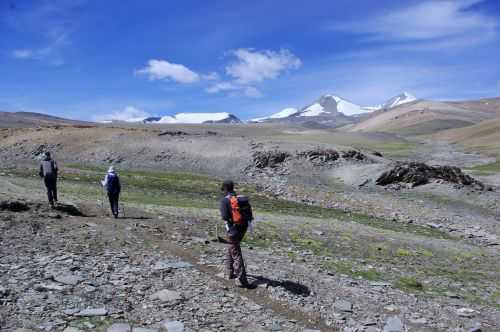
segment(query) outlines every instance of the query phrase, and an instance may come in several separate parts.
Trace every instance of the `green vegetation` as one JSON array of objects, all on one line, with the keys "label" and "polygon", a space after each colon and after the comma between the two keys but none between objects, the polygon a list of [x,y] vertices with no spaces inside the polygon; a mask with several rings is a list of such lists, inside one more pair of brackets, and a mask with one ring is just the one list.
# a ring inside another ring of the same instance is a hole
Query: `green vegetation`
[{"label": "green vegetation", "polygon": [[397,289],[398,288],[402,290],[409,291],[413,290],[422,291],[424,288],[422,283],[414,277],[402,277],[398,279],[394,285]]},{"label": "green vegetation", "polygon": [[384,142],[368,143],[368,145],[356,146],[355,147],[359,149],[366,150],[368,146],[370,149],[378,151],[384,154],[395,156],[407,155],[409,153],[413,151],[418,147],[417,143],[404,140],[399,141],[392,141]]},{"label": "green vegetation", "polygon": [[412,256],[412,252],[408,250],[402,248],[398,248],[395,253],[397,257],[407,257]]},{"label": "green vegetation", "polygon": [[496,173],[500,173],[500,159],[495,162],[483,165],[476,166],[469,169],[469,170],[474,172],[475,174],[482,175],[487,175]]},{"label": "green vegetation", "polygon": [[[220,180],[206,176],[179,172],[169,172],[142,170],[124,170],[119,172],[122,182],[123,191],[122,200],[129,203],[146,205],[169,206],[192,208],[202,208],[217,209],[220,197]],[[269,213],[353,222],[384,230],[404,233],[408,233],[437,238],[451,238],[445,233],[436,229],[379,218],[359,213],[353,213],[333,208],[327,208],[269,197],[261,192],[254,185],[242,184],[239,188],[240,192],[247,194],[251,197],[252,203],[257,212]],[[81,195],[94,198],[103,196],[100,182],[106,171],[105,167],[72,165],[62,171],[61,192]],[[10,172],[20,176],[25,176],[35,174],[34,170],[16,170]]]}]

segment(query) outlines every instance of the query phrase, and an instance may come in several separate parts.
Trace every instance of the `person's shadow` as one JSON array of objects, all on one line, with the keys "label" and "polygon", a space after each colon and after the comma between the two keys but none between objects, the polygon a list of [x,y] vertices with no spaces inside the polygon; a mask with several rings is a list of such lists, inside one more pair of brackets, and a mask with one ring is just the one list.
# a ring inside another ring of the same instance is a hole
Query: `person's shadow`
[{"label": "person's shadow", "polygon": [[262,285],[266,285],[266,287],[283,287],[286,291],[295,295],[299,295],[305,297],[309,296],[311,293],[310,289],[306,286],[296,282],[288,280],[280,281],[274,280],[261,276],[248,275],[249,278],[254,279],[250,284],[249,288],[254,289]]}]

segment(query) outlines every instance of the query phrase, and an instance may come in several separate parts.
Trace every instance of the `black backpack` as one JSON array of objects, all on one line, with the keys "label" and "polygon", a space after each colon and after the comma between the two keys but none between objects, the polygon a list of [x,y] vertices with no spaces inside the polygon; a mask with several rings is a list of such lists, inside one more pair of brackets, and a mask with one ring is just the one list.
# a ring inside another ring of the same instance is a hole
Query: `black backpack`
[{"label": "black backpack", "polygon": [[120,185],[118,175],[112,175],[108,174],[107,185],[107,189],[108,193],[118,193],[120,190]]},{"label": "black backpack", "polygon": [[249,222],[253,220],[253,216],[252,209],[249,199],[247,196],[239,195],[237,197],[238,201],[239,211],[241,215],[242,220],[246,223],[248,224]]}]

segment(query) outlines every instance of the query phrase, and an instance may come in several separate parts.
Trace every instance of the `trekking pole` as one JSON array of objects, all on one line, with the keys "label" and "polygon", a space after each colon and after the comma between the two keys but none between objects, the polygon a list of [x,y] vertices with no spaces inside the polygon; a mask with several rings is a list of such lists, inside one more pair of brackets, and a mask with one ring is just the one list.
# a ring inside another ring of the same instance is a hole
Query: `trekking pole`
[{"label": "trekking pole", "polygon": [[101,194],[102,192],[101,198],[102,196],[101,201],[101,212],[104,216],[105,212],[105,201],[106,195],[105,190],[103,186],[101,186]]}]

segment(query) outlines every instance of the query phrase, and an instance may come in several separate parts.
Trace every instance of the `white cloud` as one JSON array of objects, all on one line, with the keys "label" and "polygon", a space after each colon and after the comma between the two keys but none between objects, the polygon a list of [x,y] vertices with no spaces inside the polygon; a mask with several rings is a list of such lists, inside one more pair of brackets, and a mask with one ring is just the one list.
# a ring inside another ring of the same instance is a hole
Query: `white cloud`
[{"label": "white cloud", "polygon": [[241,89],[241,87],[231,82],[223,81],[221,82],[219,82],[207,88],[206,91],[209,93],[216,93],[224,91],[228,91]]},{"label": "white cloud", "polygon": [[[496,34],[497,21],[489,16],[471,9],[471,6],[483,1],[479,0],[459,0],[449,1],[429,1],[421,2],[409,7],[404,7],[382,14],[361,22],[352,22],[332,25],[331,29],[357,33],[365,33],[379,38],[400,41],[404,40],[423,41],[434,41],[438,39],[456,39],[482,36],[483,40]],[[456,41],[449,46],[456,46],[460,43]]]},{"label": "white cloud", "polygon": [[92,117],[92,120],[98,122],[110,121],[113,120],[131,122],[142,121],[143,119],[151,116],[149,113],[134,106],[126,106],[123,110],[105,114],[96,115]]},{"label": "white cloud", "polygon": [[232,91],[241,92],[243,96],[254,98],[259,98],[264,95],[256,88],[251,86],[240,85],[234,82],[224,81],[223,82],[219,82],[207,88],[206,91],[211,94],[227,91]]},{"label": "white cloud", "polygon": [[227,76],[224,79],[218,72],[211,72],[207,74],[200,74],[193,71],[183,65],[171,63],[165,60],[159,60],[153,59],[149,60],[146,67],[135,71],[136,74],[148,76],[150,80],[171,80],[180,83],[191,83],[202,81],[210,85],[205,88],[206,92],[212,94],[223,92],[235,92],[241,95],[253,98],[258,98],[264,96],[254,84],[262,81],[276,78],[283,72],[289,69],[295,69],[301,67],[301,61],[288,50],[282,49],[278,52],[269,50],[265,50],[260,52],[249,49],[239,49],[230,53],[238,59],[226,65],[226,72]]},{"label": "white cloud", "polygon": [[171,63],[165,60],[160,60],[152,59],[148,61],[148,65],[144,68],[136,71],[137,74],[143,74],[148,76],[150,80],[172,80],[179,83],[191,83],[196,82],[200,80],[200,75],[181,64]]},{"label": "white cloud", "polygon": [[300,59],[293,54],[288,50],[282,49],[278,52],[267,50],[260,52],[249,49],[239,49],[232,52],[232,53],[238,60],[226,66],[226,73],[230,76],[234,77],[238,83],[245,84],[256,82],[260,82],[267,79],[275,79],[284,71],[291,69],[296,69],[300,67],[301,63]]}]

